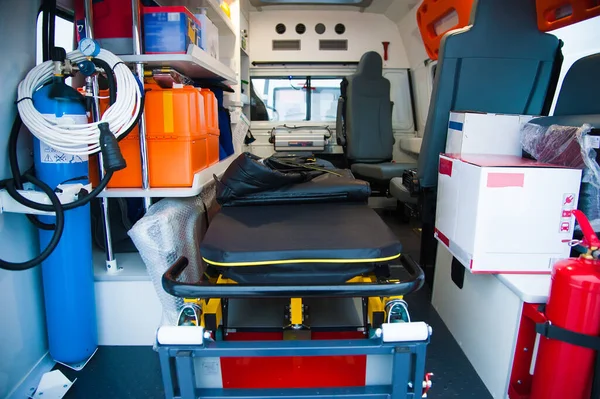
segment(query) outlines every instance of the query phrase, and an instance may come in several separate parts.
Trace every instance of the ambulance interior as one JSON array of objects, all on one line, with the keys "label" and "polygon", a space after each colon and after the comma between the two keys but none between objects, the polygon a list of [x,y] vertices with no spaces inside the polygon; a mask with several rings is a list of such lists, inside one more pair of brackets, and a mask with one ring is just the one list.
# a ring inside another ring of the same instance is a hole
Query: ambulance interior
[{"label": "ambulance interior", "polygon": [[433,398],[600,398],[600,242],[594,232],[600,231],[600,2],[593,0],[1,0],[0,15],[2,92],[0,98],[0,269],[0,397],[21,398]]}]

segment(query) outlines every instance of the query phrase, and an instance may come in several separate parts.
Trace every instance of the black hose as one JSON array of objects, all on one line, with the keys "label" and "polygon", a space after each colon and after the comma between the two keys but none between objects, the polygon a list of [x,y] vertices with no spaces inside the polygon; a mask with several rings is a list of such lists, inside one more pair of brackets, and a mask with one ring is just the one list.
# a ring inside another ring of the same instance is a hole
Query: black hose
[{"label": "black hose", "polygon": [[50,58],[51,58],[55,47],[55,34],[56,30],[55,28],[57,9],[57,4],[56,0],[45,0],[48,4],[49,23],[48,40],[48,45]]},{"label": "black hose", "polygon": [[47,1],[44,1],[41,6],[42,18],[42,55],[43,61],[50,60],[49,41],[49,19],[48,6]]},{"label": "black hose", "polygon": [[[70,210],[87,204],[101,192],[107,185],[114,172],[108,170],[107,172],[97,187],[94,188],[89,194],[84,190],[81,191],[78,199],[72,202],[66,204],[62,204],[61,206],[63,210]],[[55,211],[52,205],[42,204],[32,201],[27,198],[22,196],[15,188],[14,184],[7,184],[6,189],[11,197],[21,204],[30,208],[40,211],[49,212]],[[24,176],[32,177],[28,172]]]},{"label": "black hose", "polygon": [[112,105],[116,102],[116,82],[113,70],[107,62],[101,59],[93,58],[91,61],[98,67],[104,69],[107,79],[109,90],[109,104]]},{"label": "black hose", "polygon": [[[55,213],[56,219],[56,227],[51,239],[45,249],[36,257],[26,262],[10,262],[0,259],[0,268],[12,271],[21,271],[29,269],[36,266],[45,260],[54,250],[58,244],[62,235],[64,228],[64,211],[58,198],[51,188],[47,185],[33,176],[26,173],[23,177],[26,180],[37,186],[44,191],[52,203],[51,207]],[[6,186],[7,190],[10,188],[14,189],[14,180],[10,180],[6,181]]]}]

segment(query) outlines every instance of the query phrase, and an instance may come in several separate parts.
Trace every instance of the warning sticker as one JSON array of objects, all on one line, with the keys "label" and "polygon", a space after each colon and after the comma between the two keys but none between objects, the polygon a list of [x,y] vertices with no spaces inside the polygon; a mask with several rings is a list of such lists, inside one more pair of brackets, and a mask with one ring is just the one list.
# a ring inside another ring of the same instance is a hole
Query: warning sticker
[{"label": "warning sticker", "polygon": [[69,154],[65,154],[51,147],[44,142],[40,141],[40,152],[41,162],[44,163],[58,164],[61,163],[79,163],[88,161],[88,156],[73,155]]},{"label": "warning sticker", "polygon": [[571,193],[564,193],[563,196],[562,209],[565,210],[571,210],[575,208],[575,195]]}]

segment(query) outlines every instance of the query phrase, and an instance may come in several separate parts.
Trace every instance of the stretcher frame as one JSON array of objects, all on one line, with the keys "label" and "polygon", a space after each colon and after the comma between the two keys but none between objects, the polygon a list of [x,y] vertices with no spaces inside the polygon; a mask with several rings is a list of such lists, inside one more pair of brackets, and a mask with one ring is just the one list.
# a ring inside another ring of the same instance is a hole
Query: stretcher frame
[{"label": "stretcher frame", "polygon": [[[160,360],[166,399],[191,399],[242,398],[246,399],[273,398],[306,399],[313,398],[371,398],[414,399],[422,397],[425,368],[426,347],[430,340],[406,342],[385,342],[381,335],[369,334],[370,338],[316,341],[310,340],[258,341],[215,341],[216,331],[227,317],[227,300],[231,298],[290,298],[289,315],[291,329],[300,329],[304,320],[302,297],[347,297],[362,298],[366,325],[373,330],[385,322],[385,304],[421,288],[424,281],[424,274],[418,264],[408,256],[401,256],[398,265],[389,265],[390,273],[388,277],[370,275],[356,277],[343,284],[292,285],[240,284],[219,276],[194,283],[177,281],[189,264],[186,258],[180,258],[163,274],[162,283],[166,292],[200,304],[203,309],[201,328],[207,332],[201,345],[163,345],[157,342],[156,346]],[[193,358],[249,357],[269,357],[346,356],[351,355],[392,355],[391,384],[355,387],[280,389],[249,389],[197,388]],[[396,272],[405,269],[411,278],[401,282]]]}]

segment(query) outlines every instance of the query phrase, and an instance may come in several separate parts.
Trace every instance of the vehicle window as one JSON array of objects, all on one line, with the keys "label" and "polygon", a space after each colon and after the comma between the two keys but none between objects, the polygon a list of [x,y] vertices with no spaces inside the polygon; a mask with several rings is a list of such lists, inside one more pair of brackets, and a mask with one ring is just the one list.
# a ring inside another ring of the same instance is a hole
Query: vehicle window
[{"label": "vehicle window", "polygon": [[560,73],[559,82],[555,95],[551,113],[553,111],[564,77],[572,65],[579,59],[592,54],[600,53],[600,16],[586,20],[549,32],[555,35],[565,43],[562,49],[564,58]]},{"label": "vehicle window", "polygon": [[319,79],[311,78],[311,106],[310,121],[323,122],[335,122],[337,115],[337,105],[340,94],[340,88],[341,78],[335,79]]},{"label": "vehicle window", "polygon": [[307,76],[300,77],[256,77],[251,79],[253,95],[258,97],[253,99],[253,105],[262,103],[268,112],[268,121],[289,122],[313,121],[318,122],[335,122],[337,110],[337,104],[340,93],[340,85],[342,78],[319,78]]},{"label": "vehicle window", "polygon": [[[75,50],[74,33],[74,22],[60,16],[56,16],[55,21],[55,46],[64,48],[68,52]],[[42,41],[42,14],[41,11],[38,15],[37,23],[36,52],[36,64],[40,64],[43,60]]]}]

